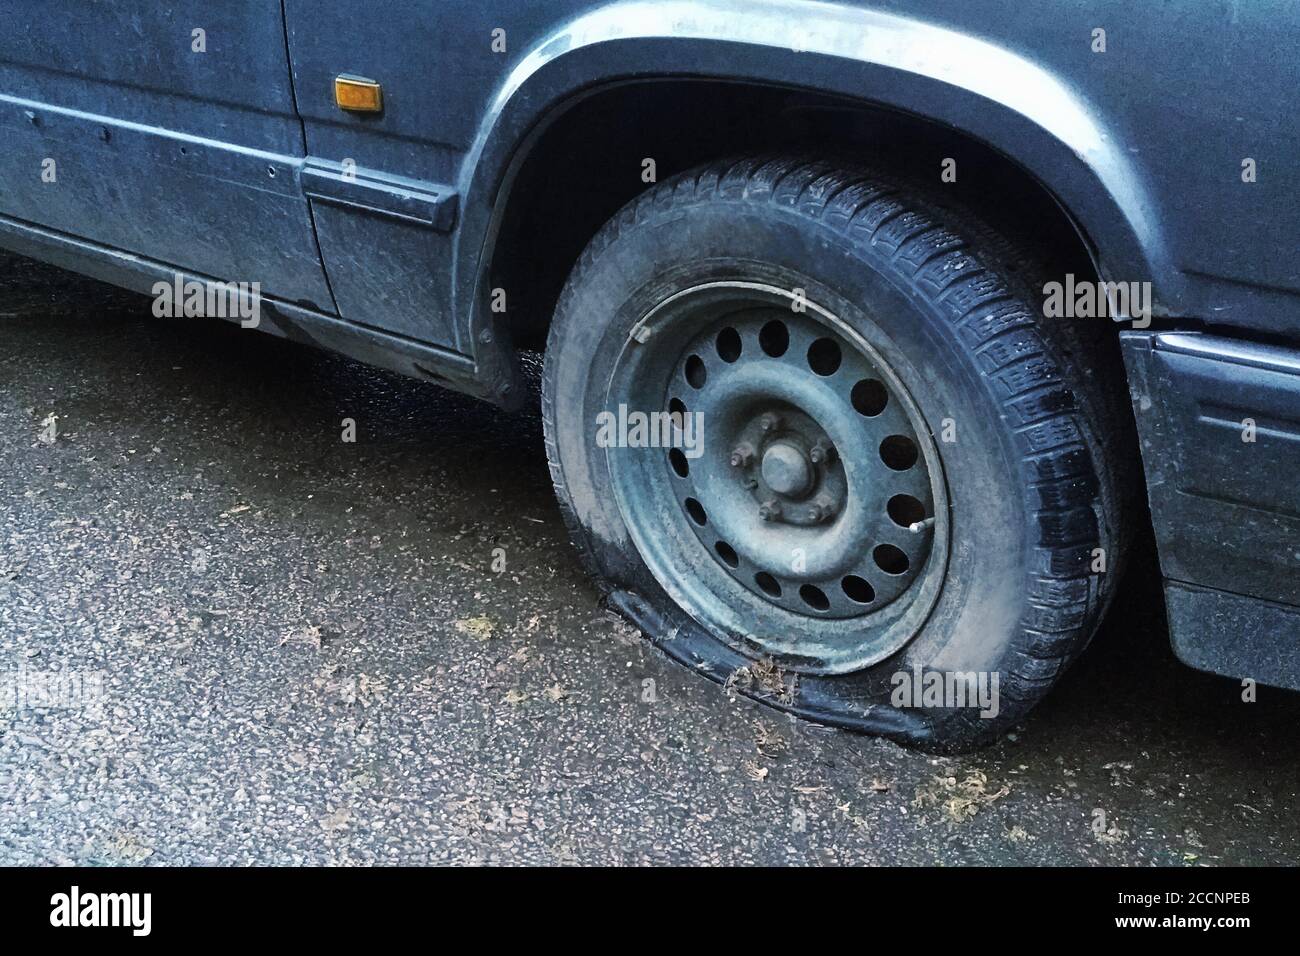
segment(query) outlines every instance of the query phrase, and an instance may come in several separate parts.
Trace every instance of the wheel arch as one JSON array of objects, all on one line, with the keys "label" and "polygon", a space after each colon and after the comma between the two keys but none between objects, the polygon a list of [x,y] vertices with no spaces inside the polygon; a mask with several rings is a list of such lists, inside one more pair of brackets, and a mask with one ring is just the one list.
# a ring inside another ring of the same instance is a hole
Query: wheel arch
[{"label": "wheel arch", "polygon": [[[824,99],[855,111],[943,131],[955,141],[981,149],[982,162],[999,160],[1057,206],[1053,229],[1068,223],[1100,276],[1152,282],[1154,310],[1176,297],[1177,271],[1171,267],[1140,171],[1084,95],[1038,64],[989,41],[901,15],[792,0],[739,11],[733,4],[690,1],[637,0],[601,7],[574,20],[534,46],[513,69],[497,93],[463,167],[464,214],[458,234],[455,283],[458,300],[466,304],[479,364],[514,367],[512,340],[520,335],[519,323],[489,309],[494,277],[522,248],[509,240],[531,207],[529,184],[546,186],[545,162],[555,162],[555,135],[566,117],[607,97],[689,83]],[[583,144],[565,144],[592,159],[608,148],[607,138],[586,129]],[[672,128],[661,130],[664,142],[673,140]]]}]

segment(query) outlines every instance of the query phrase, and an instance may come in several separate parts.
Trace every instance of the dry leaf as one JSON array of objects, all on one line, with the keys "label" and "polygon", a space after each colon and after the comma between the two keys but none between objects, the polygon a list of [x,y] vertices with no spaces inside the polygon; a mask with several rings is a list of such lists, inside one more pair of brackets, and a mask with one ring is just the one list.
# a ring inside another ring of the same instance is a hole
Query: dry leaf
[{"label": "dry leaf", "polygon": [[456,620],[454,625],[458,631],[481,641],[488,641],[494,634],[494,623],[486,615]]}]

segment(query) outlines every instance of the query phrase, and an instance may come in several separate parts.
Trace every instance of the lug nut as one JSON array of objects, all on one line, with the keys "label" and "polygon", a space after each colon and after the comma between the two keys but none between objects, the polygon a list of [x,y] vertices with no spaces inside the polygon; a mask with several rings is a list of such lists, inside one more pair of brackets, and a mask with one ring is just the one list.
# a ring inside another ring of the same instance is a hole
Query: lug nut
[{"label": "lug nut", "polygon": [[765,521],[772,521],[778,519],[781,515],[782,511],[780,503],[773,499],[764,502],[760,505],[759,512],[760,518]]},{"label": "lug nut", "polygon": [[810,449],[809,456],[810,460],[815,464],[829,463],[833,460],[835,453],[834,446],[825,441],[819,441]]},{"label": "lug nut", "polygon": [[729,459],[731,467],[747,467],[752,463],[754,456],[754,451],[751,445],[747,443],[742,443],[735,448],[732,452]]},{"label": "lug nut", "polygon": [[834,516],[836,510],[833,503],[825,501],[817,501],[810,505],[806,513],[808,520],[814,523],[821,523]]},{"label": "lug nut", "polygon": [[771,413],[766,413],[759,420],[759,424],[762,431],[767,432],[773,431],[779,427],[781,423],[780,417]]}]

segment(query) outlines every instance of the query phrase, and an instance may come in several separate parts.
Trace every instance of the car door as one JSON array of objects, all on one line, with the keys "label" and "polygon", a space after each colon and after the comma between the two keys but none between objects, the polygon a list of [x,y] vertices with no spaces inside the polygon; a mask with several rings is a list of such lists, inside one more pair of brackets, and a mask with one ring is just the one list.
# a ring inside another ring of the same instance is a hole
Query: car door
[{"label": "car door", "polygon": [[321,311],[335,311],[299,178],[304,151],[301,124],[295,112],[280,0],[94,0],[0,0],[0,171],[0,216],[221,281],[260,282],[262,292]]}]

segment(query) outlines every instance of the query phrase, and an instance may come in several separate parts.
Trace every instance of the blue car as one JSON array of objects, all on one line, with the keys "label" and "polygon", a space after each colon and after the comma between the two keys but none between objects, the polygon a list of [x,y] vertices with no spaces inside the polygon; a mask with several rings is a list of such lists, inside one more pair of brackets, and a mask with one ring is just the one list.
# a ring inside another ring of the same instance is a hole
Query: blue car
[{"label": "blue car", "polygon": [[216,316],[517,408],[531,399],[526,356],[540,351],[546,445],[559,502],[581,557],[612,603],[670,656],[742,693],[815,720],[943,750],[986,741],[1020,720],[1083,650],[1108,607],[1136,536],[1155,531],[1174,650],[1194,668],[1300,690],[1300,396],[1300,12],[1292,0],[1172,0],[828,0],[367,0],[0,0],[0,247],[152,295],[157,316]]}]

